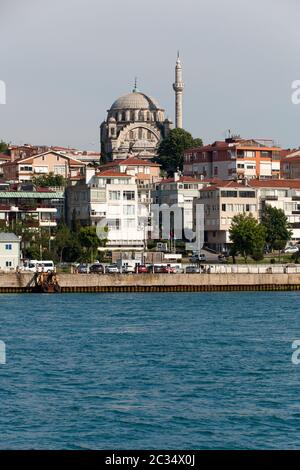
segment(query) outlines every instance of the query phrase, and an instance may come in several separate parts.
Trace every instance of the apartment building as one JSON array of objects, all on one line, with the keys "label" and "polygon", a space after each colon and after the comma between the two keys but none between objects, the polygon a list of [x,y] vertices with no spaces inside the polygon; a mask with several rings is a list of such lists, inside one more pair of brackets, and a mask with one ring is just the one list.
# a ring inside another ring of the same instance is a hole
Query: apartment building
[{"label": "apartment building", "polygon": [[226,250],[230,246],[229,230],[234,216],[241,213],[251,213],[258,220],[260,220],[264,211],[266,204],[283,210],[291,226],[292,232],[292,241],[296,242],[300,242],[300,180],[260,180],[254,179],[245,184],[239,183],[234,181],[228,182],[225,181],[200,190],[200,197],[194,201],[194,225],[195,223],[195,204],[204,204],[204,220],[205,242],[209,247],[218,251]]},{"label": "apartment building", "polygon": [[60,175],[67,179],[68,178],[84,175],[86,166],[86,164],[80,161],[65,155],[52,151],[48,151],[43,153],[30,156],[2,164],[3,178],[10,181],[19,182],[31,181],[34,176],[46,175],[52,173],[55,175]]},{"label": "apartment building", "polygon": [[254,180],[249,183],[257,192],[257,196],[259,203],[260,216],[262,214],[265,206],[267,204],[283,210],[291,226],[292,232],[292,242],[300,242],[300,180],[288,180],[268,181]]},{"label": "apartment building", "polygon": [[300,179],[300,150],[299,150],[292,152],[285,156],[286,157],[281,160],[281,178],[286,179]]},{"label": "apartment building", "polygon": [[193,204],[195,199],[199,197],[199,191],[204,187],[210,185],[213,180],[184,176],[178,173],[175,173],[174,178],[163,179],[156,187],[155,191],[153,191],[153,203],[161,205],[165,204],[170,207],[174,205],[182,209],[183,229],[186,231],[193,229]]},{"label": "apartment building", "polygon": [[184,151],[184,165],[183,170],[185,175],[208,178],[219,178],[223,180],[241,179],[245,178],[250,179],[254,178],[267,179],[273,178],[277,180],[280,176],[280,169],[281,151],[280,147],[276,146],[273,141],[254,139],[244,139],[231,137],[221,141],[217,141],[210,145]]},{"label": "apartment building", "polygon": [[[259,208],[256,189],[233,181],[228,182],[224,181],[208,187],[201,188],[199,197],[194,202],[194,208],[199,204],[204,204],[204,241],[207,246],[219,252],[226,250],[230,244],[229,231],[232,222],[232,218],[236,215],[242,213],[251,213],[257,220],[259,216]],[[194,209],[194,218],[196,213]]]},{"label": "apartment building", "polygon": [[13,185],[6,187],[0,189],[0,229],[10,227],[13,229],[18,222],[21,222],[24,227],[31,228],[49,228],[49,230],[56,227],[59,221],[64,220],[64,191],[54,191],[44,188],[37,188],[33,185],[21,185]]},{"label": "apartment building", "polygon": [[107,248],[114,250],[143,250],[147,233],[142,222],[142,216],[139,212],[138,189],[135,176],[125,173],[112,170],[107,170],[99,172],[92,168],[88,168],[85,180],[79,180],[75,185],[70,185],[67,189],[67,215],[68,224],[72,224],[72,220],[76,219],[83,225],[89,225],[96,226],[101,223],[108,228],[107,238],[108,238]]},{"label": "apartment building", "polygon": [[117,160],[101,165],[100,170],[114,170],[122,173],[126,173],[135,177],[138,190],[138,201],[141,206],[144,206],[144,216],[150,216],[151,212],[151,205],[153,202],[152,193],[157,183],[161,181],[160,171],[161,167],[159,164],[149,160],[139,158],[135,156],[130,156],[126,159],[122,160]]}]

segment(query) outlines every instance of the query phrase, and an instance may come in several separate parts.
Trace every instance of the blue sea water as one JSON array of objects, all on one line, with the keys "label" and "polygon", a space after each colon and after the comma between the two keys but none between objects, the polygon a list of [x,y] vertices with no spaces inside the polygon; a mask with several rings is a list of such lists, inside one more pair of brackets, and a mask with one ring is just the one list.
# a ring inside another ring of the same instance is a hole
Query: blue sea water
[{"label": "blue sea water", "polygon": [[0,366],[0,449],[291,449],[300,448],[300,366],[291,364],[292,341],[300,337],[300,293],[237,292],[230,293],[76,294],[46,295],[0,295],[0,337],[7,345],[7,364]]}]

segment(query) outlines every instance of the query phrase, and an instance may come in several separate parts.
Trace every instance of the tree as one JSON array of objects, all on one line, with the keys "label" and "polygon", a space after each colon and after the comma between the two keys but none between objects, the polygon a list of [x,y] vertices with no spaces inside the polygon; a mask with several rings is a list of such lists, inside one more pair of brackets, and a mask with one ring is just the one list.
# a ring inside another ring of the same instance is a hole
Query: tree
[{"label": "tree", "polygon": [[7,153],[8,149],[8,144],[6,143],[2,140],[0,142],[0,153]]},{"label": "tree", "polygon": [[60,187],[65,186],[65,180],[63,176],[61,175],[55,175],[54,173],[50,173],[47,175],[34,176],[32,179],[33,183],[37,186],[42,187]]},{"label": "tree", "polygon": [[262,224],[265,228],[266,234],[266,242],[271,250],[276,250],[280,251],[284,249],[287,243],[291,239],[292,233],[288,220],[283,210],[273,207],[269,205],[266,205],[263,212],[262,220]]},{"label": "tree", "polygon": [[95,253],[100,244],[100,241],[97,235],[96,231],[96,227],[86,226],[88,227],[82,227],[79,232],[79,241],[80,243],[83,248],[83,255],[82,257],[85,261],[89,260],[92,262],[94,261]]},{"label": "tree", "polygon": [[72,236],[70,230],[65,224],[61,224],[58,228],[58,230],[55,237],[54,246],[57,255],[60,262],[62,263],[64,250],[72,244]]},{"label": "tree", "polygon": [[191,134],[183,129],[177,128],[171,130],[166,138],[162,140],[159,146],[158,151],[158,155],[155,160],[157,163],[161,164],[163,170],[164,170],[170,175],[177,171],[178,167],[181,171],[183,168],[183,155],[184,151],[190,148],[202,146],[202,140],[198,138],[194,139]]},{"label": "tree", "polygon": [[265,244],[265,227],[254,218],[252,214],[239,214],[233,217],[231,226],[229,232],[231,241],[232,241],[234,250],[242,255],[246,264],[249,255],[255,260],[259,260],[263,258],[263,252]]}]

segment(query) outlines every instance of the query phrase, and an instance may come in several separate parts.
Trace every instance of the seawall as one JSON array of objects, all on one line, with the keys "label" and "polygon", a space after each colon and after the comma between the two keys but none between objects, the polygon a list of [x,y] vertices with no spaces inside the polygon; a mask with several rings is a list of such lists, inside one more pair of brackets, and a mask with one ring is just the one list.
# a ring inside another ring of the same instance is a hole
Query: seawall
[{"label": "seawall", "polygon": [[[61,292],[171,292],[244,291],[270,291],[293,290],[300,290],[300,274],[293,274],[289,273],[281,274],[250,274],[242,273],[238,274],[232,273],[222,274],[142,274],[138,275],[132,274],[114,274],[108,275],[86,274],[60,274],[58,275]],[[0,293],[15,293],[36,292],[35,277],[33,273],[2,273],[0,276]]]}]

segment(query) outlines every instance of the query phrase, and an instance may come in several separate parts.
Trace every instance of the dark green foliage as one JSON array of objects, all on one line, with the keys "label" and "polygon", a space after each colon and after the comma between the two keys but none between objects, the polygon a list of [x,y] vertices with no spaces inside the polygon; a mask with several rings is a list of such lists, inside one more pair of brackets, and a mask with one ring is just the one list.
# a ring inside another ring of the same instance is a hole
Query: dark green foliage
[{"label": "dark green foliage", "polygon": [[183,170],[183,152],[189,148],[198,147],[202,145],[202,140],[198,138],[194,139],[191,134],[183,129],[177,128],[171,130],[169,134],[160,144],[158,151],[158,155],[155,160],[158,163],[162,165],[162,169],[169,175],[171,175],[178,170],[176,169]]},{"label": "dark green foliage", "polygon": [[240,214],[233,217],[230,229],[230,239],[232,242],[235,253],[240,253],[246,263],[249,256],[250,256],[257,261],[263,259],[263,252],[265,244],[266,234],[265,227],[254,218],[252,214],[247,215],[245,214]]}]

